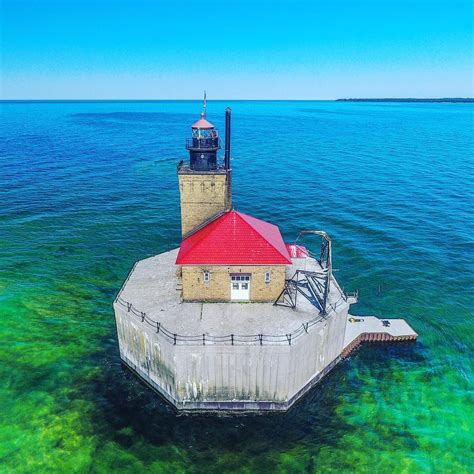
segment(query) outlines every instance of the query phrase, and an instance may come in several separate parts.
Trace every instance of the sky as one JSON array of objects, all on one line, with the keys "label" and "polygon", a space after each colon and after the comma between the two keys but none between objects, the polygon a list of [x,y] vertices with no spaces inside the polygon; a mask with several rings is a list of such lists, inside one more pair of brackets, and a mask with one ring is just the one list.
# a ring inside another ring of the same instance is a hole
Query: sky
[{"label": "sky", "polygon": [[0,0],[1,55],[0,99],[181,99],[200,98],[205,88],[209,99],[329,99],[357,97],[473,97],[474,2],[465,0],[239,0],[164,1],[160,0]]}]

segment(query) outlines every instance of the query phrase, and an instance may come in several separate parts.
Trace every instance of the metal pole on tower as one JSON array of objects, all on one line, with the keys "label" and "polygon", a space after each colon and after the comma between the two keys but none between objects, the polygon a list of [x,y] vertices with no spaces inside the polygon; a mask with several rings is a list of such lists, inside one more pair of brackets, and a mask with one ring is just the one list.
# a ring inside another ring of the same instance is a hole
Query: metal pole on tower
[{"label": "metal pole on tower", "polygon": [[206,97],[206,91],[204,91],[203,108],[204,116],[206,116],[206,110],[207,106]]}]

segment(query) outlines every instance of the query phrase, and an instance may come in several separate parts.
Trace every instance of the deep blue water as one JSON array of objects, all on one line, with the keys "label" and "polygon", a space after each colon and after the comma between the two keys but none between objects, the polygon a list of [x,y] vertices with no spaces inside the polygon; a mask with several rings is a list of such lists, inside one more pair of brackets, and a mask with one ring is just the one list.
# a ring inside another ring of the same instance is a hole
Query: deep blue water
[{"label": "deep blue water", "polygon": [[473,104],[292,102],[269,101],[208,102],[208,119],[223,131],[224,108],[233,107],[233,192],[235,208],[278,224],[288,242],[303,228],[326,230],[332,237],[336,277],[347,290],[359,289],[360,303],[353,307],[353,313],[406,318],[421,336],[415,346],[366,346],[336,369],[289,414],[266,417],[177,417],[158,397],[120,367],[111,302],[134,260],[179,246],[179,200],[175,164],[186,156],[184,141],[200,111],[199,101],[1,103],[0,182],[0,465],[7,471],[187,471],[306,472],[310,471],[473,472],[472,379],[474,256],[473,192],[474,186],[474,109]]}]

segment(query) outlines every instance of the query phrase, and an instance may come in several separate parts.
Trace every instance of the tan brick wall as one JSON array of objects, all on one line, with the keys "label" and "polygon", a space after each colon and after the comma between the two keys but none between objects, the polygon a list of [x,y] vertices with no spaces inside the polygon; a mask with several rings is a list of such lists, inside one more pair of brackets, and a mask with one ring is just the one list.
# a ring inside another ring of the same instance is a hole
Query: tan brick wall
[{"label": "tan brick wall", "polygon": [[[192,266],[182,265],[182,272],[183,298],[186,301],[230,301],[231,292],[230,287],[231,282],[230,275],[240,273],[251,274],[250,287],[250,301],[260,302],[271,301],[275,301],[283,289],[285,280],[285,265],[265,266]],[[210,281],[205,283],[203,279],[203,272],[206,270],[210,272]],[[265,272],[271,271],[271,280],[269,284],[265,283]]]},{"label": "tan brick wall", "polygon": [[214,215],[227,209],[227,176],[223,174],[202,173],[204,174],[178,174],[180,194],[181,220],[182,235],[185,235]]}]

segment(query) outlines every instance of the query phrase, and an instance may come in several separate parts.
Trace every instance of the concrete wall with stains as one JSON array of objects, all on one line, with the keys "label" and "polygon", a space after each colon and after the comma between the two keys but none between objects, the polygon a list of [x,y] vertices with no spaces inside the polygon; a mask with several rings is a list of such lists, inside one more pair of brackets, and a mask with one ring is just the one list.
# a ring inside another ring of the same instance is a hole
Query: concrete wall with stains
[{"label": "concrete wall with stains", "polygon": [[178,408],[193,410],[216,408],[232,410],[259,409],[285,409],[312,385],[312,381],[332,367],[342,353],[348,305],[326,319],[316,324],[290,344],[237,344],[175,345],[147,324],[142,322],[119,305],[115,305],[115,310],[120,352],[123,361],[141,377]]}]

